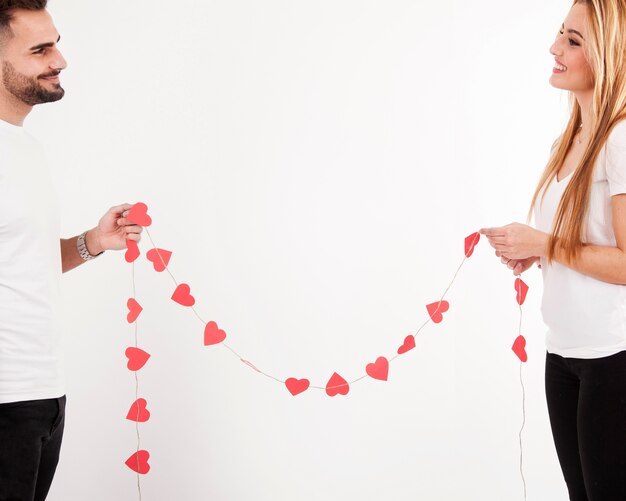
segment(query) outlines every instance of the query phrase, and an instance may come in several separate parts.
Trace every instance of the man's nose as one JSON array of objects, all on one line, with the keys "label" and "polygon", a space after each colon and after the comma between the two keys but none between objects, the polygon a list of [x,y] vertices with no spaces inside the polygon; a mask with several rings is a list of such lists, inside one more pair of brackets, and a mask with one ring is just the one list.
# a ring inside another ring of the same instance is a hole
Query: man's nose
[{"label": "man's nose", "polygon": [[52,60],[51,59],[50,67],[55,70],[63,70],[67,67],[67,63],[61,52],[57,49],[54,56]]}]

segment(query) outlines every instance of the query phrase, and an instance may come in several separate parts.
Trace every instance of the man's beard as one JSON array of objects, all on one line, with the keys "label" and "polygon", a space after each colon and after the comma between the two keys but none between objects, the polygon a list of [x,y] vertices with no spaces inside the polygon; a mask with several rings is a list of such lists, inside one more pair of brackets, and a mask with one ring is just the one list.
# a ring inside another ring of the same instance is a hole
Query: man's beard
[{"label": "man's beard", "polygon": [[28,77],[17,72],[12,64],[6,61],[2,63],[2,78],[4,86],[10,93],[28,105],[31,106],[60,100],[64,95],[65,91],[59,84],[55,84],[54,90],[48,90],[39,83],[38,78],[56,75],[59,71],[39,75],[39,77]]}]

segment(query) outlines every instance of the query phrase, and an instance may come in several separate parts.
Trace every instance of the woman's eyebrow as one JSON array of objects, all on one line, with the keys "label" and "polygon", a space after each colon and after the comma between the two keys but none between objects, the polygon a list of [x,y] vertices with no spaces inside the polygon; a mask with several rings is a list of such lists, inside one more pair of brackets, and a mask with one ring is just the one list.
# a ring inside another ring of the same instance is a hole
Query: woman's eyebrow
[{"label": "woman's eyebrow", "polygon": [[[584,40],[584,38],[580,32],[576,30],[572,29],[568,29],[567,32],[569,33],[573,33],[577,35],[582,39]],[[562,28],[565,29],[565,25],[563,23]]]}]

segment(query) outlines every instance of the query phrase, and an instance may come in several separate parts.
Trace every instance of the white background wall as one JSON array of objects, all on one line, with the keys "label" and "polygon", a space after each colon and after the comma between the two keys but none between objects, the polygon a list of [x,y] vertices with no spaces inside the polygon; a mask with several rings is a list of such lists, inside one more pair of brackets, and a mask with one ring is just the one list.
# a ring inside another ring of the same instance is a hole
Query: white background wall
[{"label": "white background wall", "polygon": [[[170,267],[180,280],[190,282],[201,314],[227,330],[230,344],[250,361],[281,378],[305,376],[322,387],[335,370],[353,380],[378,356],[388,356],[427,319],[424,305],[438,299],[461,261],[464,237],[478,228],[525,220],[530,197],[567,113],[566,95],[548,86],[553,61],[548,49],[569,8],[569,2],[353,0],[311,2],[275,0],[93,2],[52,0],[50,4],[70,66],[63,75],[66,99],[34,110],[26,125],[47,147],[61,200],[65,237],[91,227],[111,204],[146,201],[155,222],[150,231],[159,246],[175,251]],[[202,326],[190,312],[172,302],[170,277],[154,273],[143,259],[136,264],[137,296],[145,309],[139,324],[140,345],[153,356],[138,376],[153,419],[141,427],[142,446],[150,451],[152,471],[142,479],[143,500],[281,501],[338,500],[523,500],[517,436],[522,419],[519,363],[509,348],[517,334],[518,314],[511,275],[482,240],[447,297],[452,306],[443,323],[425,327],[413,351],[393,362],[387,384],[369,379],[354,385],[347,397],[328,398],[323,391],[310,390],[294,399],[281,385],[256,374],[221,347],[202,347]],[[124,418],[134,398],[134,378],[125,366],[124,349],[133,344],[133,329],[125,322],[125,301],[132,293],[131,270],[120,253],[111,253],[64,277],[68,390],[68,413],[63,455],[49,500],[138,500],[135,475],[123,463],[136,447],[134,425]],[[525,366],[527,424],[524,436],[525,469],[529,500],[567,500],[550,433],[543,388],[544,329],[539,312],[541,280],[536,268],[524,278],[531,287],[525,309],[524,327],[530,359]]]}]

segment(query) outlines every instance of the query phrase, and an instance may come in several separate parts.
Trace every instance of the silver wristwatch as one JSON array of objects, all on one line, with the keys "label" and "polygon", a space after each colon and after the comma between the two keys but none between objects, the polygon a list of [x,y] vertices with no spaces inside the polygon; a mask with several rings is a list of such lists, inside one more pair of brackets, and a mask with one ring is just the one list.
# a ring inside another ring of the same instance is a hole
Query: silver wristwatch
[{"label": "silver wristwatch", "polygon": [[98,254],[94,255],[90,254],[88,250],[85,242],[85,238],[87,231],[85,231],[78,237],[77,242],[77,249],[83,261],[88,261],[94,259],[103,253],[105,251],[102,251]]}]

